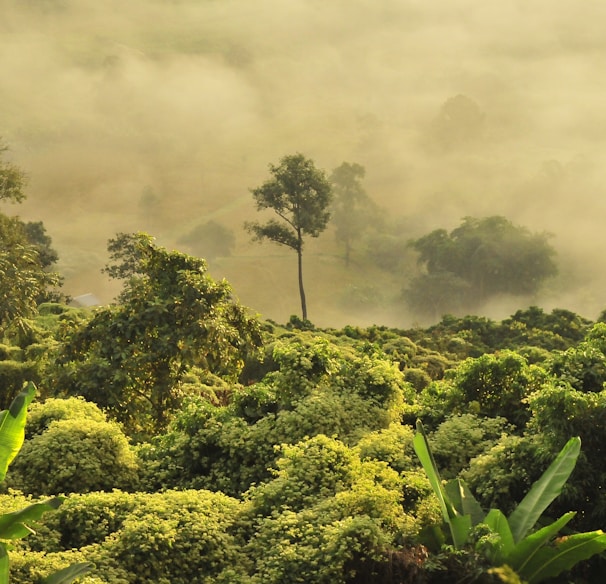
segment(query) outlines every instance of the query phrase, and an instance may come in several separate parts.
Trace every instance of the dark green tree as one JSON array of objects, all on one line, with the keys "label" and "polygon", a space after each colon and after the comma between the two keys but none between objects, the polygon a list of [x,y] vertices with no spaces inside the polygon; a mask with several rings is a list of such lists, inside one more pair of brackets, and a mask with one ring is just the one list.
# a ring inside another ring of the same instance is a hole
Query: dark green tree
[{"label": "dark green tree", "polygon": [[352,244],[371,223],[376,210],[374,205],[362,186],[361,181],[365,175],[365,168],[359,164],[343,162],[340,166],[334,169],[330,177],[333,193],[332,220],[336,227],[336,240],[345,246],[345,253],[344,257],[346,266],[349,265]]},{"label": "dark green tree", "polygon": [[[460,226],[449,233],[441,228],[411,242],[412,247],[419,253],[418,262],[423,270],[423,275],[415,280],[405,294],[412,307],[428,313],[427,308],[419,300],[439,297],[440,305],[433,304],[433,309],[447,311],[461,309],[467,310],[484,302],[491,297],[498,294],[527,295],[535,294],[546,279],[557,274],[557,268],[553,258],[556,252],[548,242],[549,235],[544,233],[532,233],[524,227],[517,226],[503,216],[493,216],[480,219],[466,217]],[[449,278],[456,285],[450,293],[448,284]],[[441,288],[438,295],[434,289],[436,283]]]},{"label": "dark green tree", "polygon": [[273,177],[257,188],[251,190],[258,210],[272,209],[280,220],[271,219],[264,224],[256,222],[246,222],[245,227],[258,242],[266,239],[293,249],[297,253],[298,263],[298,278],[303,320],[307,320],[307,307],[303,282],[302,260],[304,240],[305,236],[317,237],[326,227],[330,217],[329,207],[332,197],[331,185],[324,172],[316,168],[313,161],[298,153],[283,157],[277,165],[270,164],[269,168]]},{"label": "dark green tree", "polygon": [[81,395],[99,405],[125,424],[131,432],[157,430],[165,425],[172,411],[180,405],[182,394],[180,382],[191,366],[195,366],[225,378],[236,380],[248,351],[254,350],[261,343],[258,322],[233,298],[230,285],[224,280],[217,282],[210,277],[204,260],[157,246],[149,234],[122,234],[110,241],[109,248],[113,263],[105,269],[109,276],[126,279],[125,286],[116,304],[97,311],[87,323],[67,332],[65,345],[58,359],[57,383],[72,394]]}]

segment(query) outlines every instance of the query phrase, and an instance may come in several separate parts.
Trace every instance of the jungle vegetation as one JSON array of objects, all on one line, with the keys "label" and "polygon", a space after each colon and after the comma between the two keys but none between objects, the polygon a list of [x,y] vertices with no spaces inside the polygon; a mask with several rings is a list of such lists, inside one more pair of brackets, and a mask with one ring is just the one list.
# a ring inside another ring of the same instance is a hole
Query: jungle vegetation
[{"label": "jungle vegetation", "polygon": [[[602,553],[606,520],[604,446],[606,439],[606,323],[601,315],[595,322],[565,309],[522,308],[500,322],[481,316],[444,314],[433,326],[398,329],[385,326],[320,328],[295,315],[285,324],[263,319],[237,301],[229,282],[212,278],[205,259],[161,247],[148,233],[119,234],[109,241],[106,276],[123,281],[123,289],[112,305],[79,309],[52,295],[58,280],[37,242],[18,219],[5,216],[9,235],[2,235],[3,286],[0,355],[0,397],[5,411],[30,381],[38,391],[28,410],[21,450],[11,463],[0,497],[1,514],[61,496],[61,506],[35,520],[33,532],[13,543],[9,552],[12,583],[47,583],[51,574],[70,566],[87,566],[79,581],[85,584],[284,584],[441,583],[598,582],[606,573]],[[502,218],[464,219],[459,230],[436,232],[412,242],[429,277],[449,275],[486,295],[498,289],[503,270],[514,270],[506,241],[535,269],[530,288],[556,269],[546,235],[534,235]],[[548,506],[532,505],[536,526],[521,522],[517,510],[544,483],[555,484]],[[558,572],[542,569],[569,541],[586,543],[588,551]],[[344,166],[332,178],[346,193],[363,175],[356,166]],[[536,544],[540,569],[528,569],[525,553]],[[315,181],[318,177],[304,158],[285,158],[281,164],[302,163]],[[459,487],[458,498],[440,488],[442,478]],[[564,465],[565,475],[553,483],[553,462]],[[481,263],[500,266],[478,281]],[[16,245],[26,253],[26,266],[11,254]],[[480,264],[458,261],[468,248]],[[19,181],[5,191],[18,203]],[[296,229],[285,238],[302,249]],[[4,166],[7,181],[14,180],[14,169]],[[268,224],[250,228],[261,236]],[[474,509],[459,507],[464,498]]]}]

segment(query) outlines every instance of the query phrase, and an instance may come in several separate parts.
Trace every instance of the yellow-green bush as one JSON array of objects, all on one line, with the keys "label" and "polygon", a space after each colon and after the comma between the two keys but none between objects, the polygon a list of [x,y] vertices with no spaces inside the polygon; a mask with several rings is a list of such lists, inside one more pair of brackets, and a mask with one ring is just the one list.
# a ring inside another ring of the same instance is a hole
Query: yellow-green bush
[{"label": "yellow-green bush", "polygon": [[9,485],[34,495],[43,495],[78,492],[104,491],[114,489],[130,489],[136,485],[138,469],[136,457],[126,437],[116,423],[96,421],[89,419],[66,419],[52,422],[47,430],[26,440],[19,455],[12,464]]},{"label": "yellow-green bush", "polygon": [[30,406],[26,426],[26,439],[45,431],[53,421],[64,420],[79,420],[84,419],[99,422],[103,422],[107,421],[107,417],[95,403],[85,401],[82,397],[70,397],[65,399],[59,398],[49,398],[43,402],[38,402],[34,401]]}]

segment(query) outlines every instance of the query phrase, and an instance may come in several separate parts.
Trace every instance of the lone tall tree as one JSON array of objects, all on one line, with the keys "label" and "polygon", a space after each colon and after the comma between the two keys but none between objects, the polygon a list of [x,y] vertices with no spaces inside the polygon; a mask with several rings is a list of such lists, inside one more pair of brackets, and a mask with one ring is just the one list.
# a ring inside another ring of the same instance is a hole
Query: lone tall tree
[{"label": "lone tall tree", "polygon": [[256,241],[267,239],[295,250],[298,258],[298,276],[303,320],[307,318],[307,308],[303,283],[302,258],[304,236],[318,237],[325,228],[330,217],[329,207],[331,200],[331,186],[323,171],[316,168],[312,160],[306,158],[300,153],[283,157],[277,165],[269,165],[272,178],[259,187],[251,190],[258,210],[273,209],[280,220],[270,219],[267,223],[249,222],[245,224],[246,229],[253,234]]}]

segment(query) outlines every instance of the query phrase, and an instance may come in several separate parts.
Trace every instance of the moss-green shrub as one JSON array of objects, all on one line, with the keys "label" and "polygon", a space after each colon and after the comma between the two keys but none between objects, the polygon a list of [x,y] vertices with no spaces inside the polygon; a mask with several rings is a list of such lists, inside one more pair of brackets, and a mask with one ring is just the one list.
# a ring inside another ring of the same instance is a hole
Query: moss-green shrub
[{"label": "moss-green shrub", "polygon": [[277,459],[276,448],[283,444],[295,444],[304,438],[323,434],[336,437],[345,444],[353,445],[366,433],[384,428],[400,417],[406,403],[414,399],[414,389],[404,381],[401,370],[378,351],[370,346],[367,353],[357,353],[350,348],[328,347],[321,338],[310,345],[294,342],[282,344],[274,350],[281,370],[272,372],[261,382],[236,394],[229,407],[216,407],[200,399],[191,399],[176,416],[167,432],[138,449],[145,488],[149,490],[164,488],[202,488],[222,491],[230,495],[240,495],[252,485],[271,478],[269,470]]},{"label": "moss-green shrub", "polygon": [[[243,553],[237,525],[243,503],[219,493],[204,491],[170,491],[152,494],[116,492],[108,493],[92,493],[68,496],[56,513],[45,516],[43,529],[24,540],[25,546],[20,551],[19,574],[45,574],[72,550],[78,550],[78,557],[94,563],[95,567],[82,582],[89,584],[158,584],[213,583],[234,584],[245,581],[244,576],[248,563]],[[36,569],[29,560],[30,555],[39,565]],[[34,581],[23,577],[18,584]],[[47,556],[39,550],[52,551]]]},{"label": "moss-green shrub", "polygon": [[264,515],[270,515],[272,510],[284,508],[299,510],[315,502],[334,496],[337,492],[351,488],[354,480],[354,462],[357,457],[354,452],[341,442],[323,435],[319,435],[294,445],[282,447],[282,456],[277,462],[278,471],[274,479],[252,491],[251,497],[257,512]]},{"label": "moss-green shrub", "polygon": [[299,512],[285,511],[276,517],[266,519],[260,523],[258,531],[247,547],[247,552],[255,561],[251,584],[345,584],[355,573],[355,565],[366,560],[375,560],[381,557],[381,552],[390,542],[377,522],[366,516],[351,517],[330,520],[322,516],[320,510],[304,510]]},{"label": "moss-green shrub", "polygon": [[101,422],[107,422],[106,416],[95,403],[85,401],[82,397],[70,397],[65,399],[59,398],[50,398],[43,402],[38,402],[34,401],[30,406],[26,426],[26,438],[30,438],[47,430],[49,426],[53,421],[66,420],[76,420],[80,419]]},{"label": "moss-green shrub", "polygon": [[390,467],[399,472],[410,470],[417,465],[416,458],[412,445],[414,434],[412,427],[393,422],[387,428],[365,434],[356,445],[356,449],[362,461],[369,460],[385,461]]},{"label": "moss-green shrub", "polygon": [[147,494],[129,493],[115,490],[111,492],[95,492],[84,494],[73,494],[67,497],[64,502],[55,513],[46,515],[44,521],[26,541],[31,549],[41,551],[61,551],[81,548],[97,544],[101,544],[111,535],[119,531],[130,513],[138,506],[145,504]]},{"label": "moss-green shrub", "polygon": [[251,583],[316,583],[345,584],[369,562],[384,564],[387,550],[416,533],[416,523],[403,507],[403,479],[381,461],[360,461],[357,451],[334,439],[320,435],[283,449],[275,478],[249,490],[251,506],[248,512],[255,528],[245,548],[253,565]]},{"label": "moss-green shrub", "polygon": [[[72,564],[89,561],[88,554],[75,550],[53,553],[48,553],[40,551],[20,550],[11,552],[11,571],[10,578],[11,584],[44,584],[47,576]],[[87,576],[80,580],[81,584],[128,584],[128,581],[116,579],[107,580],[97,577]]]},{"label": "moss-green shrub", "polygon": [[31,494],[39,495],[110,490],[116,488],[126,489],[133,488],[136,484],[138,469],[136,457],[126,437],[117,424],[86,419],[67,419],[52,422],[47,430],[26,440],[19,455],[12,464],[9,485]]},{"label": "moss-green shrub", "polygon": [[419,368],[407,368],[403,370],[403,376],[406,382],[410,383],[415,390],[415,391],[420,392],[430,384],[432,380],[431,376],[427,372],[426,370]]},{"label": "moss-green shrub", "polygon": [[220,493],[213,493],[202,491],[173,491],[139,497],[137,506],[129,513],[119,530],[110,535],[102,546],[98,547],[91,557],[98,567],[92,574],[99,573],[102,577],[105,566],[115,564],[128,573],[128,584],[214,584],[223,571],[246,564],[239,546],[230,531],[241,503]]},{"label": "moss-green shrub", "polygon": [[468,469],[460,473],[484,509],[500,508],[505,514],[509,514],[523,498],[536,480],[540,477],[555,455],[547,451],[540,436],[519,437],[511,435],[503,437],[498,443],[485,453],[473,459]]},{"label": "moss-green shrub", "polygon": [[436,430],[430,435],[429,440],[435,460],[443,478],[447,479],[456,477],[463,469],[467,468],[471,459],[485,452],[494,446],[504,436],[513,432],[514,428],[503,418],[484,418],[469,413],[467,414],[453,415],[440,424]]}]

